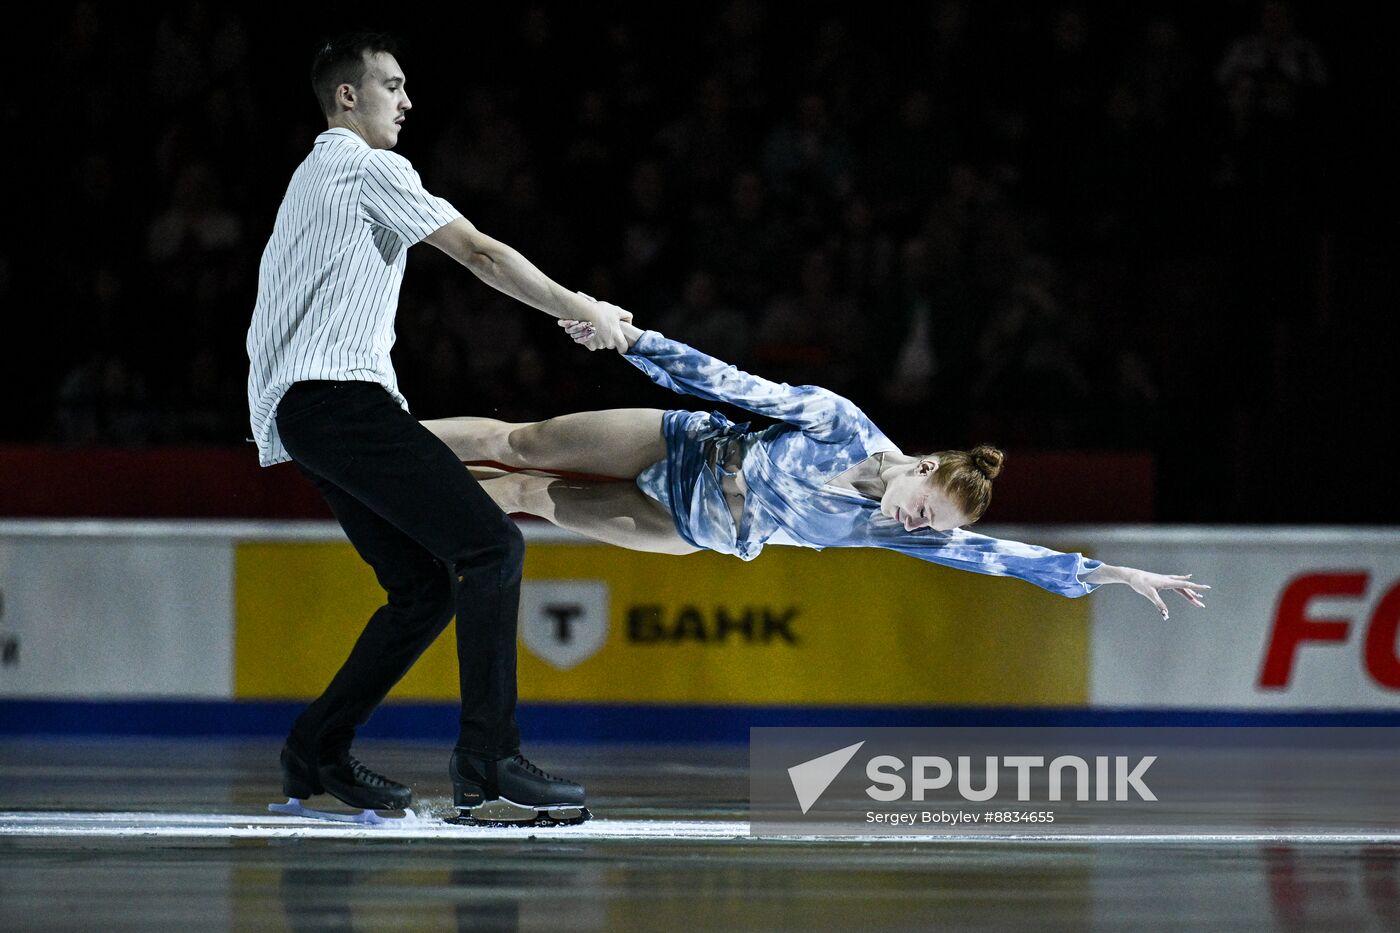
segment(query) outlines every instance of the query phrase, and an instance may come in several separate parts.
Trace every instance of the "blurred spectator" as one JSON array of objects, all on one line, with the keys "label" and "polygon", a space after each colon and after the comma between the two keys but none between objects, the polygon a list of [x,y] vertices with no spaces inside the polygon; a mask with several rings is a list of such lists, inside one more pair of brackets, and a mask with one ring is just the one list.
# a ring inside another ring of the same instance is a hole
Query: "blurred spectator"
[{"label": "blurred spectator", "polygon": [[1280,0],[1269,0],[1260,6],[1258,32],[1239,39],[1231,44],[1216,72],[1217,81],[1224,87],[1233,87],[1239,78],[1251,78],[1261,89],[1259,104],[1266,111],[1278,115],[1290,114],[1296,107],[1298,96],[1309,89],[1323,87],[1327,82],[1327,70],[1321,55],[1315,44],[1295,32],[1291,7]]},{"label": "blurred spectator", "polygon": [[869,307],[888,286],[892,263],[892,240],[886,231],[879,229],[876,224],[876,215],[865,198],[853,194],[842,204],[841,225],[828,237],[828,247],[832,255],[840,287],[862,308]]},{"label": "blurred spectator", "polygon": [[155,27],[154,46],[149,62],[150,73],[149,86],[154,95],[177,104],[193,101],[206,92],[209,76],[209,63],[205,54],[211,27],[209,4],[203,0],[194,1],[177,7],[178,13],[167,13]]},{"label": "blurred spectator", "polygon": [[615,220],[619,212],[616,205],[622,196],[621,185],[624,176],[620,170],[625,154],[616,144],[620,134],[607,99],[600,90],[585,90],[578,98],[574,125],[567,130],[564,139],[556,144],[563,147],[564,157],[561,173],[565,196],[574,207],[573,216],[580,229],[591,231],[588,235],[614,240],[618,232]]},{"label": "blurred spectator", "polygon": [[907,231],[932,201],[934,186],[946,171],[950,148],[953,144],[951,128],[935,123],[933,98],[927,90],[918,88],[908,91],[903,97],[893,120],[877,131],[873,143],[866,149],[862,169],[876,212],[895,228],[894,232]]},{"label": "blurred spectator", "polygon": [[1087,434],[1078,434],[1085,426],[1084,403],[1090,399],[1089,362],[1081,356],[1090,336],[1079,315],[1067,312],[1059,298],[1060,272],[1047,257],[1027,256],[1017,270],[1009,293],[983,326],[976,350],[980,374],[972,386],[973,401],[985,404],[1002,419],[1002,434],[1024,437],[1026,431],[1041,431],[1059,445],[1087,441]]},{"label": "blurred spectator", "polygon": [[919,412],[931,398],[938,401],[940,434],[964,416],[980,315],[963,275],[954,239],[947,232],[938,240],[918,235],[900,245],[897,279],[867,319],[867,373],[883,400],[902,418],[924,418]]},{"label": "blurred spectator", "polygon": [[1288,408],[1290,372],[1309,351],[1303,341],[1316,307],[1314,282],[1323,247],[1323,216],[1329,203],[1323,158],[1327,140],[1321,117],[1327,72],[1317,47],[1295,33],[1290,6],[1279,1],[1261,4],[1258,32],[1231,43],[1216,74],[1225,94],[1225,112],[1214,179],[1218,188],[1222,254],[1226,261],[1231,313],[1227,318],[1227,339],[1237,345],[1254,344],[1260,349],[1241,361],[1241,375],[1251,383],[1270,386],[1265,398],[1273,412]]},{"label": "blurred spectator", "polygon": [[476,225],[490,236],[510,244],[527,256],[536,256],[549,267],[551,276],[559,280],[572,281],[578,275],[579,232],[571,227],[546,197],[539,174],[530,169],[521,169],[511,176],[498,200],[486,202],[482,205]]},{"label": "blurred spectator", "polygon": [[756,370],[791,384],[817,384],[848,395],[853,388],[865,335],[863,322],[849,297],[837,291],[831,256],[825,250],[815,249],[803,256],[798,292],[781,294],[767,309],[758,325],[753,355]]},{"label": "blurred spectator", "polygon": [[614,19],[605,25],[602,53],[593,63],[602,71],[601,77],[610,99],[616,103],[620,116],[620,127],[626,135],[621,141],[629,152],[634,152],[646,140],[646,130],[651,124],[661,95],[657,82],[664,69],[664,62],[653,62],[652,58],[663,48],[662,43],[651,43],[638,38],[636,28],[625,19]]},{"label": "blurred spectator", "polygon": [[797,100],[794,113],[770,133],[764,147],[764,173],[769,185],[781,199],[794,199],[801,193],[815,192],[830,197],[841,198],[850,190],[852,161],[848,142],[832,121],[827,102],[820,93],[808,92]]},{"label": "blurred spectator", "polygon": [[206,164],[196,163],[186,167],[181,171],[172,193],[170,206],[153,220],[147,236],[147,256],[156,264],[172,262],[184,255],[236,248],[242,241],[242,222],[236,214],[224,206],[217,177]]},{"label": "blurred spectator", "polygon": [[720,303],[716,279],[708,270],[697,270],[687,277],[680,302],[658,317],[650,327],[705,351],[718,358],[742,367],[750,359],[751,327],[748,316]]},{"label": "blurred spectator", "polygon": [[[523,9],[517,31],[517,39],[512,47],[515,70],[521,79],[518,83],[519,103],[517,116],[532,140],[557,132],[562,120],[568,116],[568,97],[560,92],[571,84],[570,65],[565,53],[568,35],[562,37],[548,6],[536,2]],[[541,153],[540,158],[552,166],[559,160],[548,153]]]},{"label": "blurred spectator", "polygon": [[225,371],[224,355],[211,345],[205,344],[200,346],[185,360],[183,382],[163,420],[160,430],[163,439],[176,442],[224,445],[237,445],[247,433],[244,419],[237,417],[239,403],[246,401],[242,372],[230,373]]},{"label": "blurred spectator", "polygon": [[627,296],[626,301],[640,308],[665,308],[676,291],[676,285],[682,273],[682,265],[679,260],[680,236],[667,200],[666,184],[660,165],[653,160],[636,164],[629,185],[629,210],[623,227],[617,263],[621,286]]},{"label": "blurred spectator", "polygon": [[[446,137],[436,149],[431,161],[432,176],[444,190],[463,191],[469,198],[498,193],[505,189],[508,179],[529,162],[530,148],[520,128],[514,121],[502,113],[495,93],[488,87],[471,88],[466,103],[466,120],[450,122]],[[409,113],[409,121],[415,122],[416,114]]]},{"label": "blurred spectator", "polygon": [[1228,120],[1221,163],[1215,179],[1223,188],[1235,190],[1242,200],[1237,205],[1247,212],[1264,203],[1291,216],[1305,212],[1311,200],[1310,178],[1317,170],[1321,131],[1318,123],[1321,91],[1327,80],[1326,68],[1314,44],[1294,33],[1289,6],[1280,2],[1265,2],[1261,8],[1259,32],[1233,42],[1216,74],[1223,89]]},{"label": "blurred spectator", "polygon": [[737,118],[747,130],[761,132],[764,113],[770,101],[772,82],[764,45],[768,26],[766,5],[758,0],[728,0],[720,11],[706,45],[708,52],[731,92]]},{"label": "blurred spectator", "polygon": [[55,418],[48,433],[48,440],[65,444],[122,446],[146,443],[154,439],[156,415],[151,406],[144,378],[134,370],[129,360],[99,347],[65,375],[58,388]]},{"label": "blurred spectator", "polygon": [[[219,177],[206,162],[192,162],[180,170],[167,208],[153,219],[146,235],[146,253],[151,272],[159,286],[155,299],[145,310],[151,323],[159,325],[161,338],[177,340],[182,347],[197,339],[216,339],[223,347],[239,342],[239,335],[246,332],[247,323],[234,310],[232,296],[252,295],[256,283],[249,283],[242,250],[244,238],[243,221],[225,202]],[[146,349],[151,367],[159,365],[154,346]],[[181,381],[174,376],[172,389]]]},{"label": "blurred spectator", "polygon": [[1131,79],[1141,101],[1146,121],[1159,130],[1186,128],[1177,126],[1187,115],[1184,110],[1197,66],[1185,43],[1178,22],[1171,15],[1160,13],[1146,24],[1143,46],[1131,64]]},{"label": "blurred spectator", "polygon": [[700,265],[719,270],[721,300],[735,305],[747,314],[757,316],[768,301],[778,277],[790,272],[792,244],[788,225],[768,199],[768,193],[760,175],[753,171],[743,171],[734,178],[727,212],[700,218],[695,231],[694,260]]},{"label": "blurred spectator", "polygon": [[685,112],[662,129],[657,140],[672,161],[678,165],[694,198],[707,202],[722,201],[727,195],[728,186],[742,160],[741,145],[732,122],[730,93],[722,76],[713,72],[701,82],[696,109],[692,112]]}]

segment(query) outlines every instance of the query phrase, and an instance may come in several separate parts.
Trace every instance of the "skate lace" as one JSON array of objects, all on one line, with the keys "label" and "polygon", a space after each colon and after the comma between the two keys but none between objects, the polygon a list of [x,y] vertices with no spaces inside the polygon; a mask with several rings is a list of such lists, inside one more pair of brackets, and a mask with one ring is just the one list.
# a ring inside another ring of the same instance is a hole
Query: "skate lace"
[{"label": "skate lace", "polygon": [[347,756],[347,762],[356,781],[373,787],[387,787],[390,783],[387,778],[369,768],[353,756]]},{"label": "skate lace", "polygon": [[547,781],[555,781],[559,780],[541,769],[528,760],[523,755],[517,754],[514,761],[521,767],[531,773]]}]

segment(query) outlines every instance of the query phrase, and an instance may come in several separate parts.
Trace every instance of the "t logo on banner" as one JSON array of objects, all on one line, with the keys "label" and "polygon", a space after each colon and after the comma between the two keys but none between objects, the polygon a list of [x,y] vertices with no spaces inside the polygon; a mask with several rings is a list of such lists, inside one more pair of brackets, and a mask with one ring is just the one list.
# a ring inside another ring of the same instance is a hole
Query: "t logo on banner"
[{"label": "t logo on banner", "polygon": [[535,655],[558,670],[571,669],[595,654],[607,641],[609,622],[608,589],[602,581],[548,581],[526,580],[522,586],[520,613],[521,637],[526,647]]}]

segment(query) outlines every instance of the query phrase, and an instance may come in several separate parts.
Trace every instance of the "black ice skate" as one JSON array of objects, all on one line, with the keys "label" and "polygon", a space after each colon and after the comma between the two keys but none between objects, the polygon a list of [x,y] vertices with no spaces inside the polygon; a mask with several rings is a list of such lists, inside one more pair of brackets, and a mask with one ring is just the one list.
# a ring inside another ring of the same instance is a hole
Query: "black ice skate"
[{"label": "black ice skate", "polygon": [[498,759],[483,758],[455,748],[448,768],[454,791],[454,803],[460,816],[447,822],[466,825],[519,827],[536,826],[575,825],[592,818],[585,804],[585,790],[580,784],[553,777],[535,766],[520,754]]},{"label": "black ice skate", "polygon": [[[287,743],[282,750],[283,792],[289,797],[286,804],[269,804],[269,811],[289,815],[374,825],[395,820],[380,816],[376,810],[404,810],[410,819],[416,817],[408,807],[412,797],[411,789],[371,770],[345,751],[334,761],[317,764]],[[359,814],[344,814],[312,809],[303,806],[305,800],[318,793],[328,793],[350,806],[362,809]]]}]

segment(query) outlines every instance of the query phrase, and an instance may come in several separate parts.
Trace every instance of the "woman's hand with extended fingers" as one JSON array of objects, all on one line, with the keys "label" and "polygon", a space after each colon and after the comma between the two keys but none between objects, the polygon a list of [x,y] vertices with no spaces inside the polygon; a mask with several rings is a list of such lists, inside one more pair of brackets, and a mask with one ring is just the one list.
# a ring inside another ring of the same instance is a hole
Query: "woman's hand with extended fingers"
[{"label": "woman's hand with extended fingers", "polygon": [[1084,580],[1091,583],[1124,583],[1155,605],[1164,618],[1169,618],[1169,610],[1160,593],[1167,591],[1176,591],[1191,604],[1204,609],[1203,591],[1211,589],[1210,585],[1194,582],[1191,574],[1164,575],[1126,567],[1116,567],[1105,564],[1091,572]]}]

